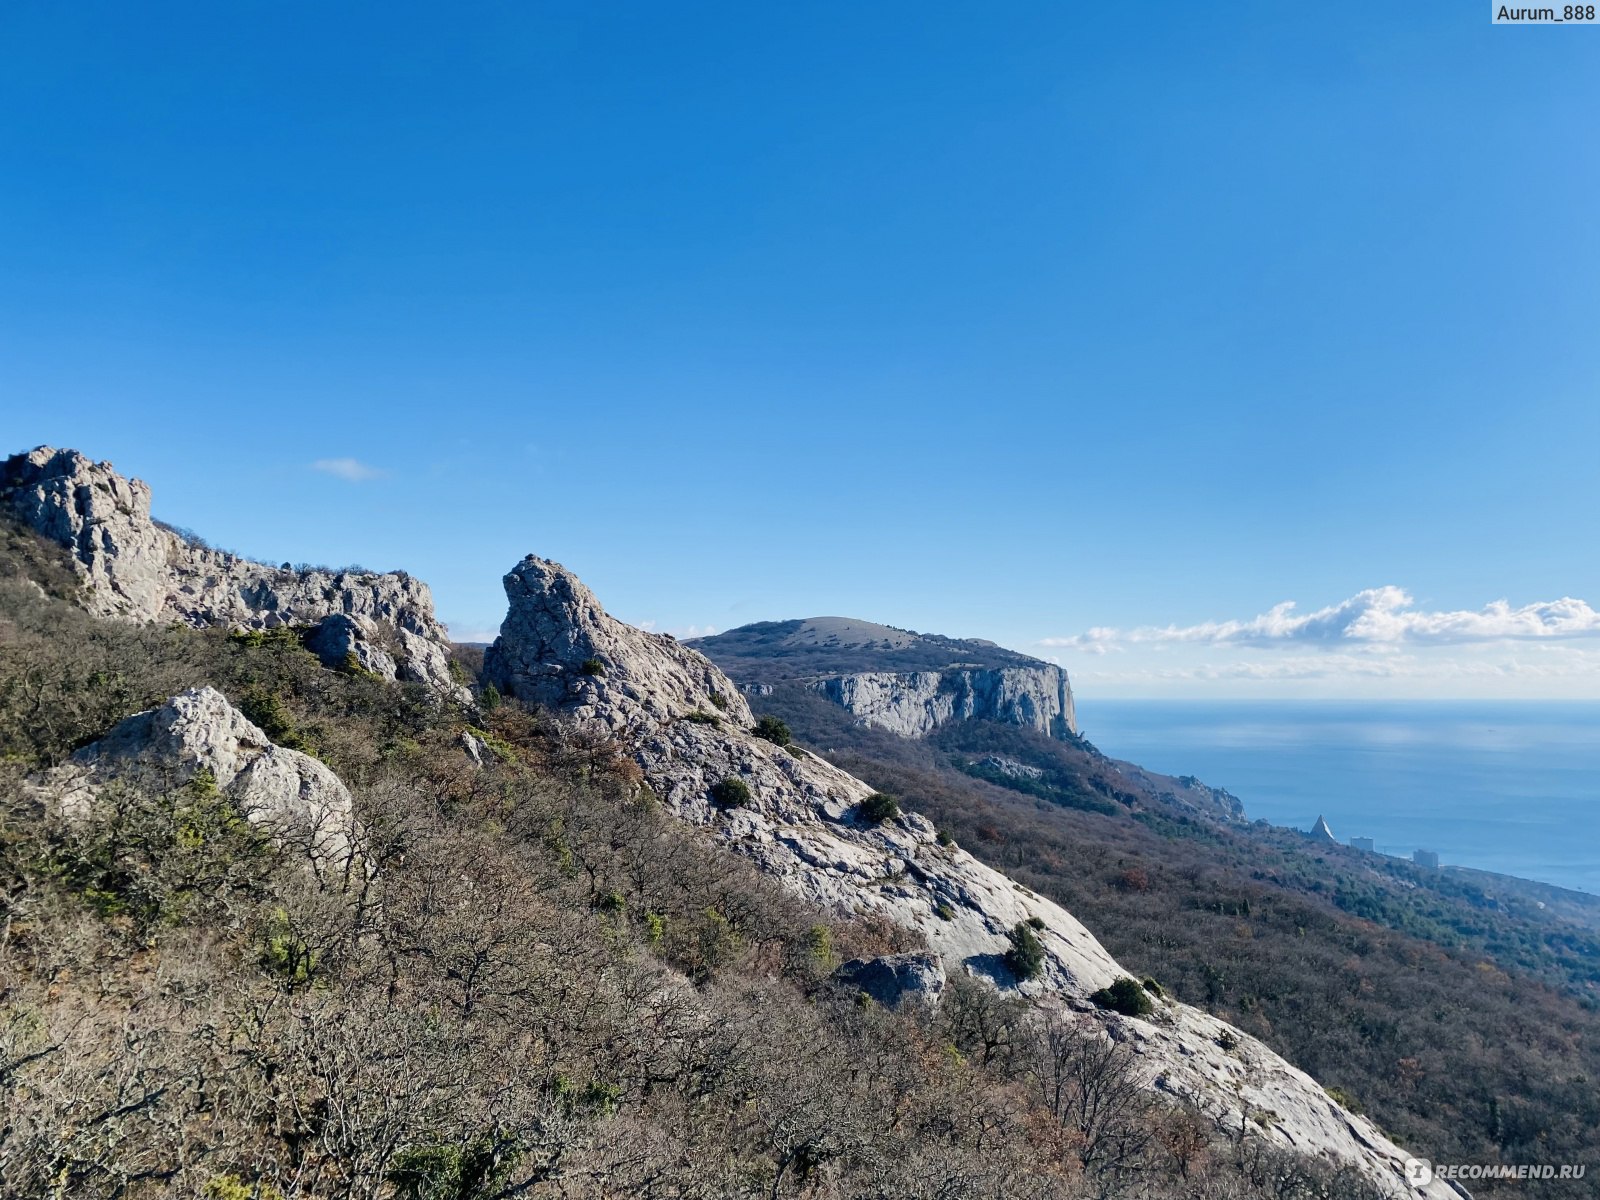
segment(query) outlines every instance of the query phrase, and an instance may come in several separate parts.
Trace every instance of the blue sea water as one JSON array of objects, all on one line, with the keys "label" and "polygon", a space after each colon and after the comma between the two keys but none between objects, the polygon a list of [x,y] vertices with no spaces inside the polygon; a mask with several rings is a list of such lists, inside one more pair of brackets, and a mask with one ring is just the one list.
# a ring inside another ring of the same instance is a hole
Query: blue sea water
[{"label": "blue sea water", "polygon": [[1105,753],[1166,774],[1191,774],[1240,796],[1249,817],[1306,830],[1322,814],[1340,841],[1371,836],[1380,851],[1408,856],[1418,847],[1439,852],[1441,863],[1479,868],[1600,894],[1600,702],[1178,702],[1121,700],[1079,702],[1079,722],[1086,737]]}]

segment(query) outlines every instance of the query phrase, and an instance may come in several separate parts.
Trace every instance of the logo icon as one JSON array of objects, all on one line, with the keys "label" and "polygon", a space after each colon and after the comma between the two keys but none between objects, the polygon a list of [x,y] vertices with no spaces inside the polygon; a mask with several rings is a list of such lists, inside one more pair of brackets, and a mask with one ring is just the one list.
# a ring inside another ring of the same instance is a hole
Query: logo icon
[{"label": "logo icon", "polygon": [[1431,1162],[1425,1159],[1407,1158],[1404,1164],[1404,1174],[1408,1183],[1418,1186],[1425,1186],[1431,1183],[1434,1177],[1434,1171]]}]

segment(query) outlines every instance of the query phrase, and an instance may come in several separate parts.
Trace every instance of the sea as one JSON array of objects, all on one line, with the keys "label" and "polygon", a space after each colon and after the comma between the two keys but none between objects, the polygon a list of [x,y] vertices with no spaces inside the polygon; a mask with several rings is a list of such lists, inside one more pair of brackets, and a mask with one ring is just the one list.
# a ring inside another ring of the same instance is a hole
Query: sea
[{"label": "sea", "polygon": [[1370,837],[1379,851],[1409,857],[1419,848],[1439,853],[1441,864],[1459,864],[1600,895],[1600,702],[1392,702],[1350,701],[1184,702],[1133,700],[1079,700],[1078,717],[1083,734],[1102,752],[1169,775],[1193,775],[1240,797],[1250,818],[1306,830],[1322,815],[1339,841]]}]

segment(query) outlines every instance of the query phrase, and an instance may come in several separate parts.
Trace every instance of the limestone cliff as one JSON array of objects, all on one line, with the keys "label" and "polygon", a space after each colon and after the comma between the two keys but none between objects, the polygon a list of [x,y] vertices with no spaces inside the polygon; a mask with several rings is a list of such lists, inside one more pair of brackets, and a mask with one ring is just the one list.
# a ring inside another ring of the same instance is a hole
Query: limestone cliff
[{"label": "limestone cliff", "polygon": [[[1063,1004],[1103,1021],[1108,1036],[1130,1044],[1140,1057],[1151,1089],[1194,1101],[1234,1128],[1257,1127],[1271,1140],[1306,1154],[1350,1162],[1398,1194],[1446,1197],[1458,1194],[1444,1184],[1408,1191],[1403,1180],[1404,1155],[1372,1123],[1341,1108],[1310,1078],[1252,1038],[1199,1010],[1163,999],[1149,1019],[1123,1018],[1096,1008],[1087,997],[1127,973],[1072,915],[952,845],[941,845],[929,821],[909,812],[875,824],[862,814],[870,786],[810,753],[753,737],[749,710],[734,684],[705,657],[667,637],[632,629],[608,616],[586,587],[560,565],[529,556],[504,578],[511,609],[486,660],[486,674],[501,689],[565,713],[580,725],[614,734],[630,750],[655,794],[679,818],[702,828],[803,896],[845,913],[874,913],[921,934],[948,971],[965,971],[1048,1002]],[[1042,974],[1024,983],[1004,965],[1009,932],[1025,921],[1034,923],[1045,951]],[[723,810],[713,800],[713,788],[730,777],[745,782],[749,804]]]},{"label": "limestone cliff", "polygon": [[320,626],[307,643],[332,667],[352,662],[385,677],[427,684],[438,691],[465,698],[449,672],[447,632],[435,617],[428,586],[406,574],[274,567],[193,542],[152,519],[148,484],[119,475],[108,462],[96,463],[76,451],[40,447],[0,463],[0,512],[71,550],[82,584],[81,602],[95,615],[122,620],[255,629],[288,624]]},{"label": "limestone cliff", "polygon": [[1077,732],[1073,695],[1067,673],[1060,667],[983,641],[917,633],[849,618],[823,617],[798,621],[757,623],[689,643],[726,668],[746,688],[769,688],[779,681],[800,683],[851,712],[860,723],[908,737],[922,737],[953,721],[986,720],[1022,725],[1063,741]]},{"label": "limestone cliff", "polygon": [[855,715],[860,722],[905,736],[921,737],[952,721],[984,719],[1029,727],[1059,739],[1077,732],[1073,698],[1065,670],[1042,662],[1038,667],[979,668],[958,666],[943,670],[902,673],[871,672],[830,677],[812,682],[811,688]]}]

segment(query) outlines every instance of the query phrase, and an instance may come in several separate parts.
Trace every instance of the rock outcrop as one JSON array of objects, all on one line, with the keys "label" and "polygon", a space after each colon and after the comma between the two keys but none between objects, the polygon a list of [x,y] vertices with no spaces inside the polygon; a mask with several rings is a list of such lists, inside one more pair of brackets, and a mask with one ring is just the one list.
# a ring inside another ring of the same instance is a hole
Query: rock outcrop
[{"label": "rock outcrop", "polygon": [[943,965],[937,954],[913,952],[847,961],[834,972],[834,979],[844,986],[856,989],[884,1007],[896,1009],[907,1002],[935,1007],[942,995],[946,981]]},{"label": "rock outcrop", "polygon": [[309,755],[276,745],[217,690],[203,686],[179,694],[158,707],[127,717],[95,742],[75,752],[67,763],[51,771],[38,788],[46,803],[70,820],[86,817],[97,791],[118,780],[143,780],[159,786],[184,786],[202,776],[247,819],[281,840],[302,847],[317,865],[341,870],[357,837],[350,793],[331,770]]},{"label": "rock outcrop", "polygon": [[[1259,1128],[1263,1137],[1303,1153],[1355,1164],[1374,1180],[1405,1195],[1455,1196],[1447,1185],[1406,1190],[1402,1166],[1406,1156],[1367,1120],[1340,1107],[1313,1080],[1254,1039],[1201,1011],[1164,999],[1149,1019],[1124,1018],[1095,1008],[1088,996],[1128,974],[1071,914],[953,846],[941,845],[930,822],[910,812],[873,824],[859,810],[871,787],[805,750],[777,746],[750,734],[751,714],[736,686],[703,656],[669,638],[631,628],[607,616],[591,592],[564,567],[530,556],[504,578],[511,610],[486,658],[486,674],[502,690],[555,709],[587,727],[612,733],[630,750],[654,792],[671,812],[723,841],[794,891],[844,914],[876,914],[920,934],[945,966],[1080,1012],[1137,1052],[1151,1088],[1196,1103],[1232,1129]],[[1013,929],[1030,922],[1045,950],[1039,977],[1020,982],[1004,964]],[[711,801],[712,788],[730,777],[743,781],[752,795],[747,806],[721,810]]]},{"label": "rock outcrop", "polygon": [[1034,667],[987,668],[955,666],[941,670],[899,673],[873,672],[835,676],[813,681],[811,688],[855,715],[860,723],[917,739],[952,721],[989,720],[1028,727],[1061,740],[1076,733],[1074,702],[1066,672],[1058,666],[1042,663]]},{"label": "rock outcrop", "polygon": [[498,638],[485,653],[484,675],[504,692],[602,724],[611,731],[656,729],[696,711],[747,728],[754,720],[740,690],[706,659],[667,635],[648,633],[609,618],[586,586],[559,565],[528,555],[502,580],[511,606]]},{"label": "rock outcrop", "polygon": [[332,667],[355,665],[385,677],[421,683],[462,700],[466,695],[449,674],[448,634],[435,617],[427,585],[405,574],[274,567],[196,543],[151,518],[149,486],[73,451],[41,447],[0,463],[0,511],[70,550],[82,583],[82,604],[97,616],[133,621],[259,629],[285,625],[320,625],[307,642]]}]

